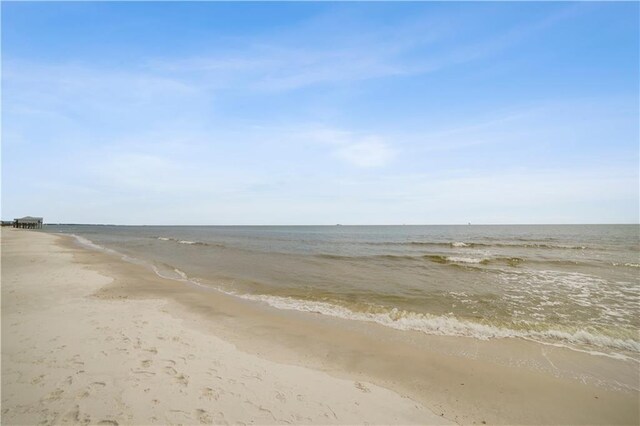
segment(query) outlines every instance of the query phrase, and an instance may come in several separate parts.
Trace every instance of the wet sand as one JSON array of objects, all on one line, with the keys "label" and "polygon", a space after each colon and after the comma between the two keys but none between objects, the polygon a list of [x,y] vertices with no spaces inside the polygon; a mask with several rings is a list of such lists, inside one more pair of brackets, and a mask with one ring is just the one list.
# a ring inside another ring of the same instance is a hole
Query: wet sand
[{"label": "wet sand", "polygon": [[[45,410],[36,414],[60,422],[68,416],[77,423],[89,416],[92,424],[101,420],[94,408],[112,404],[111,413],[102,420],[123,423],[195,423],[199,421],[276,423],[432,423],[452,421],[464,424],[639,424],[638,364],[513,339],[487,341],[430,336],[309,313],[282,311],[178,281],[160,278],[145,267],[79,247],[72,239],[38,233],[3,230],[2,312],[3,374],[2,385],[3,419],[15,424],[42,404]],[[92,381],[81,378],[97,374],[89,366],[112,379],[93,380],[115,388],[109,398],[89,390]],[[206,399],[207,388],[229,398],[224,405],[222,397]],[[255,408],[242,409],[244,399],[253,400]],[[240,379],[255,373],[255,364],[262,379]],[[95,403],[81,406],[83,392]],[[322,387],[315,374],[327,381]],[[306,394],[294,386],[319,394]],[[283,375],[279,369],[294,369]],[[77,361],[88,367],[74,367]]]}]

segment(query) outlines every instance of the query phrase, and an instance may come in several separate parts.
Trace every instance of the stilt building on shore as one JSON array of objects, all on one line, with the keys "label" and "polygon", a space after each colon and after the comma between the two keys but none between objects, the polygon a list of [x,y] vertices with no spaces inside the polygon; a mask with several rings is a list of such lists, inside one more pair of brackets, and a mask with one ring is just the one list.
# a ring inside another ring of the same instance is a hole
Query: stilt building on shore
[{"label": "stilt building on shore", "polygon": [[43,217],[36,217],[26,216],[26,217],[14,219],[13,226],[14,228],[31,229],[38,229],[42,228],[43,224]]}]

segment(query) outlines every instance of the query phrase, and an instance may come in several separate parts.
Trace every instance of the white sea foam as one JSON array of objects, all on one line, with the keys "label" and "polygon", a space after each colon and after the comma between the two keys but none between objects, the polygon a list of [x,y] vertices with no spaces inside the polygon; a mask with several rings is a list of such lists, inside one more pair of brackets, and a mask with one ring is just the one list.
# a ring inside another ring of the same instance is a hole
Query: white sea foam
[{"label": "white sea foam", "polygon": [[629,267],[640,268],[640,264],[636,263],[621,263],[613,262],[612,264],[615,266],[624,266]]},{"label": "white sea foam", "polygon": [[539,303],[539,305],[544,307],[545,306],[559,306],[563,305],[563,302],[557,301],[544,301]]},{"label": "white sea foam", "polygon": [[94,243],[91,241],[85,238],[75,234],[71,234],[81,245],[94,250],[101,251],[113,251],[109,249],[107,249],[104,247]]},{"label": "white sea foam", "polygon": [[177,281],[195,283],[195,282],[190,279],[187,274],[180,270],[175,267],[172,272],[176,274],[169,275],[164,273],[154,264],[149,265],[154,272],[160,277],[165,279],[169,279]]},{"label": "white sea foam", "polygon": [[142,265],[146,265],[146,262],[142,261],[141,260],[124,254],[117,251],[97,244],[83,237],[79,236],[75,234],[69,234],[72,236],[83,246],[92,250],[99,251],[111,255],[116,256],[125,261],[131,263]]},{"label": "white sea foam", "polygon": [[446,261],[457,263],[466,263],[477,264],[482,263],[482,262],[487,260],[488,259],[478,258],[463,257],[457,256],[450,256],[446,257]]},{"label": "white sea foam", "polygon": [[450,244],[454,247],[468,247],[469,245],[463,242],[454,242]]},{"label": "white sea foam", "polygon": [[158,276],[165,279],[169,279],[180,280],[176,278],[166,275],[163,274],[156,265],[150,265],[151,268],[155,273]]},{"label": "white sea foam", "polygon": [[197,241],[185,240],[180,240],[175,238],[165,237],[155,237],[159,240],[164,241],[169,241],[176,242],[180,244],[194,245],[199,244],[205,245],[206,244]]},{"label": "white sea foam", "polygon": [[175,267],[174,272],[176,272],[181,278],[181,279],[186,281],[189,280],[189,277],[182,271],[176,268]]},{"label": "white sea foam", "polygon": [[[384,326],[405,331],[418,331],[434,335],[471,337],[483,340],[495,338],[522,338],[545,343],[550,340],[563,342],[575,345],[589,345],[604,348],[629,351],[640,353],[640,342],[630,339],[618,339],[606,336],[594,334],[584,330],[569,332],[557,330],[533,331],[523,331],[472,322],[459,319],[452,315],[444,316],[437,316],[406,311],[393,308],[386,313],[374,312],[356,312],[342,306],[320,301],[309,301],[286,297],[262,295],[238,294],[230,293],[244,299],[262,302],[279,309],[291,310],[315,313],[347,319],[378,323]],[[598,353],[616,358],[628,358],[620,354]]]}]

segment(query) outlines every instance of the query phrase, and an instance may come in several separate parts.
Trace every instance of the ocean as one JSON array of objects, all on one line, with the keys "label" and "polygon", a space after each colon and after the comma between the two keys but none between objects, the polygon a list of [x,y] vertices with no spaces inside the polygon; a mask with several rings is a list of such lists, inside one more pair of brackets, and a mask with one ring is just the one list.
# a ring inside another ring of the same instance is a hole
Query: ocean
[{"label": "ocean", "polygon": [[46,225],[44,232],[72,234],[85,246],[120,256],[125,260],[144,264],[161,276],[192,283],[282,309],[304,311],[358,321],[374,322],[397,330],[411,330],[430,334],[489,339],[517,338],[617,358],[640,359],[640,227],[636,225],[374,226],[140,226]]}]

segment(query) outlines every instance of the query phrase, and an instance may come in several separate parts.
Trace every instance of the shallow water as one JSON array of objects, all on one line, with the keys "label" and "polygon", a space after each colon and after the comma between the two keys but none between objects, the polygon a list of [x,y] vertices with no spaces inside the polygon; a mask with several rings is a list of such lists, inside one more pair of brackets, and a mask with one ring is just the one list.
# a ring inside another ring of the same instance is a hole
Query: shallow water
[{"label": "shallow water", "polygon": [[429,334],[473,336],[479,339],[517,337],[615,356],[640,357],[640,228],[636,225],[396,226],[153,227],[50,225],[44,231],[75,234],[97,245],[149,264],[161,275],[190,280],[279,308],[314,312],[358,320],[375,322],[396,329],[422,331]]}]

